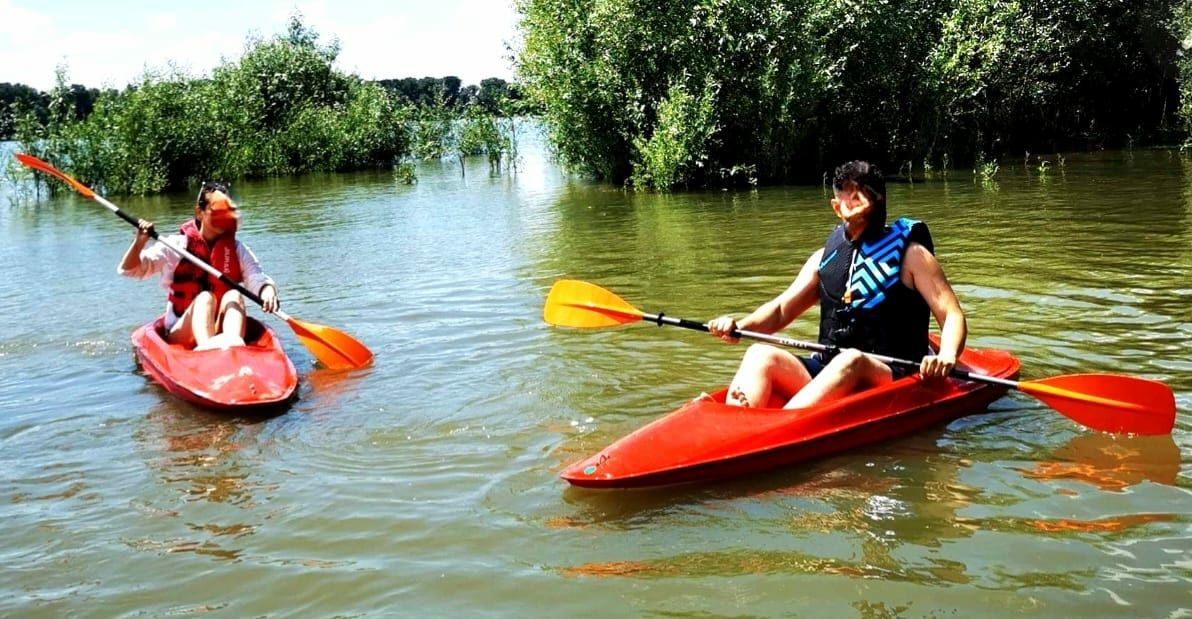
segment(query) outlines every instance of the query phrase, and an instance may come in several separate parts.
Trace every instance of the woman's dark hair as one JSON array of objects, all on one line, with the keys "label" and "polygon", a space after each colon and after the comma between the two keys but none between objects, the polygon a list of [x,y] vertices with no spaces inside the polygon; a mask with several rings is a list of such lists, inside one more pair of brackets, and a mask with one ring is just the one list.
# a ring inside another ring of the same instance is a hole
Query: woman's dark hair
[{"label": "woman's dark hair", "polygon": [[205,181],[201,186],[196,200],[198,206],[201,210],[206,208],[208,204],[208,198],[209,194],[217,191],[229,195],[229,190],[226,184],[212,181]]},{"label": "woman's dark hair", "polygon": [[833,189],[838,192],[844,189],[846,184],[854,183],[867,194],[874,207],[874,213],[869,222],[878,230],[884,229],[886,218],[886,191],[885,182],[880,170],[877,166],[863,160],[854,160],[846,163],[836,168],[833,179]]}]

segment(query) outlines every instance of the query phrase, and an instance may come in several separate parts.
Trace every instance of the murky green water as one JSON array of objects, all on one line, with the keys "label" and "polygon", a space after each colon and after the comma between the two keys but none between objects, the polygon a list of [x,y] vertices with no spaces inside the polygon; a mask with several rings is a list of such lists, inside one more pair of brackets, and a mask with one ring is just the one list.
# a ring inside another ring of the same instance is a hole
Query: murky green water
[{"label": "murky green water", "polygon": [[[987,411],[914,436],[771,474],[710,485],[615,493],[572,490],[555,476],[559,469],[729,378],[742,350],[698,333],[640,325],[600,332],[555,330],[540,322],[542,300],[556,278],[582,278],[610,288],[643,309],[696,319],[749,310],[784,288],[834,223],[821,187],[639,196],[565,177],[528,144],[527,153],[517,174],[490,177],[480,162],[462,179],[453,165],[423,167],[416,187],[396,186],[386,173],[283,179],[235,186],[246,215],[242,233],[280,284],[285,307],[294,317],[338,326],[366,342],[378,356],[374,368],[347,375],[321,371],[284,325],[276,324],[303,377],[300,400],[286,413],[269,419],[228,418],[180,404],[137,372],[127,336],[162,307],[162,289],[114,275],[132,230],[93,204],[66,195],[36,204],[0,204],[0,564],[0,616],[455,616],[1176,617],[1192,615],[1192,442],[1192,306],[1192,160],[1168,151],[1073,156],[1045,177],[1022,165],[1004,165],[995,186],[983,186],[968,175],[892,187],[891,212],[929,221],[943,262],[969,314],[972,346],[1007,348],[1022,358],[1025,379],[1077,372],[1121,372],[1163,379],[1175,389],[1181,414],[1172,438],[1114,438],[1086,431],[1025,395],[1009,395]],[[190,195],[116,201],[165,227],[186,217]],[[813,338],[814,318],[804,318],[789,332]]]}]

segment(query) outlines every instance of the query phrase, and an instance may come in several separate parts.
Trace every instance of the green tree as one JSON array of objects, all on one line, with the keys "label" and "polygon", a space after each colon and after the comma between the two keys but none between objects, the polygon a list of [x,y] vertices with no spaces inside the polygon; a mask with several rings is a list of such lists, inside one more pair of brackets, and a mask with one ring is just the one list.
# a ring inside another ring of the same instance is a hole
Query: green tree
[{"label": "green tree", "polygon": [[1178,43],[1179,48],[1177,65],[1179,85],[1180,83],[1178,106],[1185,141],[1192,135],[1192,0],[1183,0],[1178,2],[1174,10],[1174,16],[1170,23],[1170,34]]},{"label": "green tree", "polygon": [[893,170],[908,160],[971,162],[979,152],[992,156],[1029,150],[1122,145],[1161,141],[1175,118],[1180,41],[1189,41],[1185,8],[1183,37],[1170,34],[1176,8],[1190,0],[902,0],[678,0],[661,4],[640,0],[518,0],[524,44],[516,59],[527,95],[542,111],[552,143],[566,165],[597,178],[657,187],[727,184],[749,177],[764,182],[812,180],[844,159],[865,157]]},{"label": "green tree", "polygon": [[266,176],[320,170],[345,170],[394,166],[409,150],[407,127],[412,112],[380,86],[334,70],[333,63],[339,51],[338,43],[319,44],[319,35],[295,16],[285,33],[269,39],[251,38],[244,55],[217,68],[210,77],[193,78],[176,69],[145,73],[139,81],[121,93],[101,93],[90,114],[81,119],[75,91],[60,74],[57,87],[50,93],[45,129],[37,139],[48,158],[83,181],[113,193],[149,193],[186,187],[204,179]]}]

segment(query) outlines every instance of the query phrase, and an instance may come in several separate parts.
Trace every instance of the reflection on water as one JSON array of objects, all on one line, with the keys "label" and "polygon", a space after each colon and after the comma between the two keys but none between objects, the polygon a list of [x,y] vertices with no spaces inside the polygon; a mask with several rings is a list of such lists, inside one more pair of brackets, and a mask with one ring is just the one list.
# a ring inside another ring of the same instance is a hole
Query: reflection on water
[{"label": "reflection on water", "polygon": [[[179,519],[168,538],[127,539],[126,543],[136,550],[167,553],[189,552],[225,560],[241,558],[242,538],[255,532],[263,523],[241,520],[258,518],[258,509],[277,486],[254,478],[252,448],[245,454],[245,447],[255,443],[263,421],[229,417],[201,410],[167,399],[150,411],[143,425],[134,434],[147,465],[155,474],[164,494],[155,490],[140,505],[147,513]],[[185,508],[183,504],[198,501],[234,508],[197,512]],[[187,520],[199,512],[221,520],[214,522],[198,522]]]},{"label": "reflection on water", "polygon": [[[1181,464],[1181,453],[1172,436],[1118,436],[1089,432],[1075,436],[1053,454],[1054,460],[1040,461],[1021,471],[1028,478],[1043,480],[1075,480],[1084,482],[1106,491],[1122,491],[1144,481],[1169,485],[1177,485]],[[1076,494],[1076,490],[1066,487],[1061,492]]]}]

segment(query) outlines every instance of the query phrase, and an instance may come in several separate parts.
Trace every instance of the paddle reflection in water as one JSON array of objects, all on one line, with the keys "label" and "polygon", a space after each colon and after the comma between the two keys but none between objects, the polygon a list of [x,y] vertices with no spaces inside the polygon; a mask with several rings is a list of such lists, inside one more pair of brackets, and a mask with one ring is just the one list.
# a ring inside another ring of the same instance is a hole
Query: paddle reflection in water
[{"label": "paddle reflection in water", "polygon": [[[1178,485],[1181,462],[1180,450],[1170,435],[1156,436],[1118,437],[1098,433],[1079,434],[1054,453],[1056,460],[1038,462],[1029,467],[1017,469],[1027,478],[1044,481],[1076,481],[1090,484],[1100,491],[1123,492],[1133,486],[1146,482],[1174,486]],[[1141,513],[1117,515],[1094,519],[1060,518],[1026,520],[1027,525],[1040,531],[1060,533],[1065,532],[1115,533],[1152,523],[1173,521],[1177,519],[1172,513]],[[1058,495],[1076,497],[1082,493],[1068,484],[1056,489]]]},{"label": "paddle reflection in water", "polygon": [[[1039,480],[1073,480],[1086,482],[1102,490],[1119,492],[1145,481],[1168,485],[1177,485],[1181,462],[1180,450],[1171,435],[1118,437],[1100,433],[1080,433],[1054,452],[1052,461],[1041,461],[1020,470],[1026,477]],[[1077,494],[1076,490],[1067,487],[1056,490],[1061,494]]]},{"label": "paddle reflection in water", "polygon": [[338,410],[346,404],[348,400],[354,397],[361,381],[375,370],[371,364],[368,368],[353,370],[338,370],[315,366],[300,377],[298,398],[303,401],[302,411],[319,411]]}]

